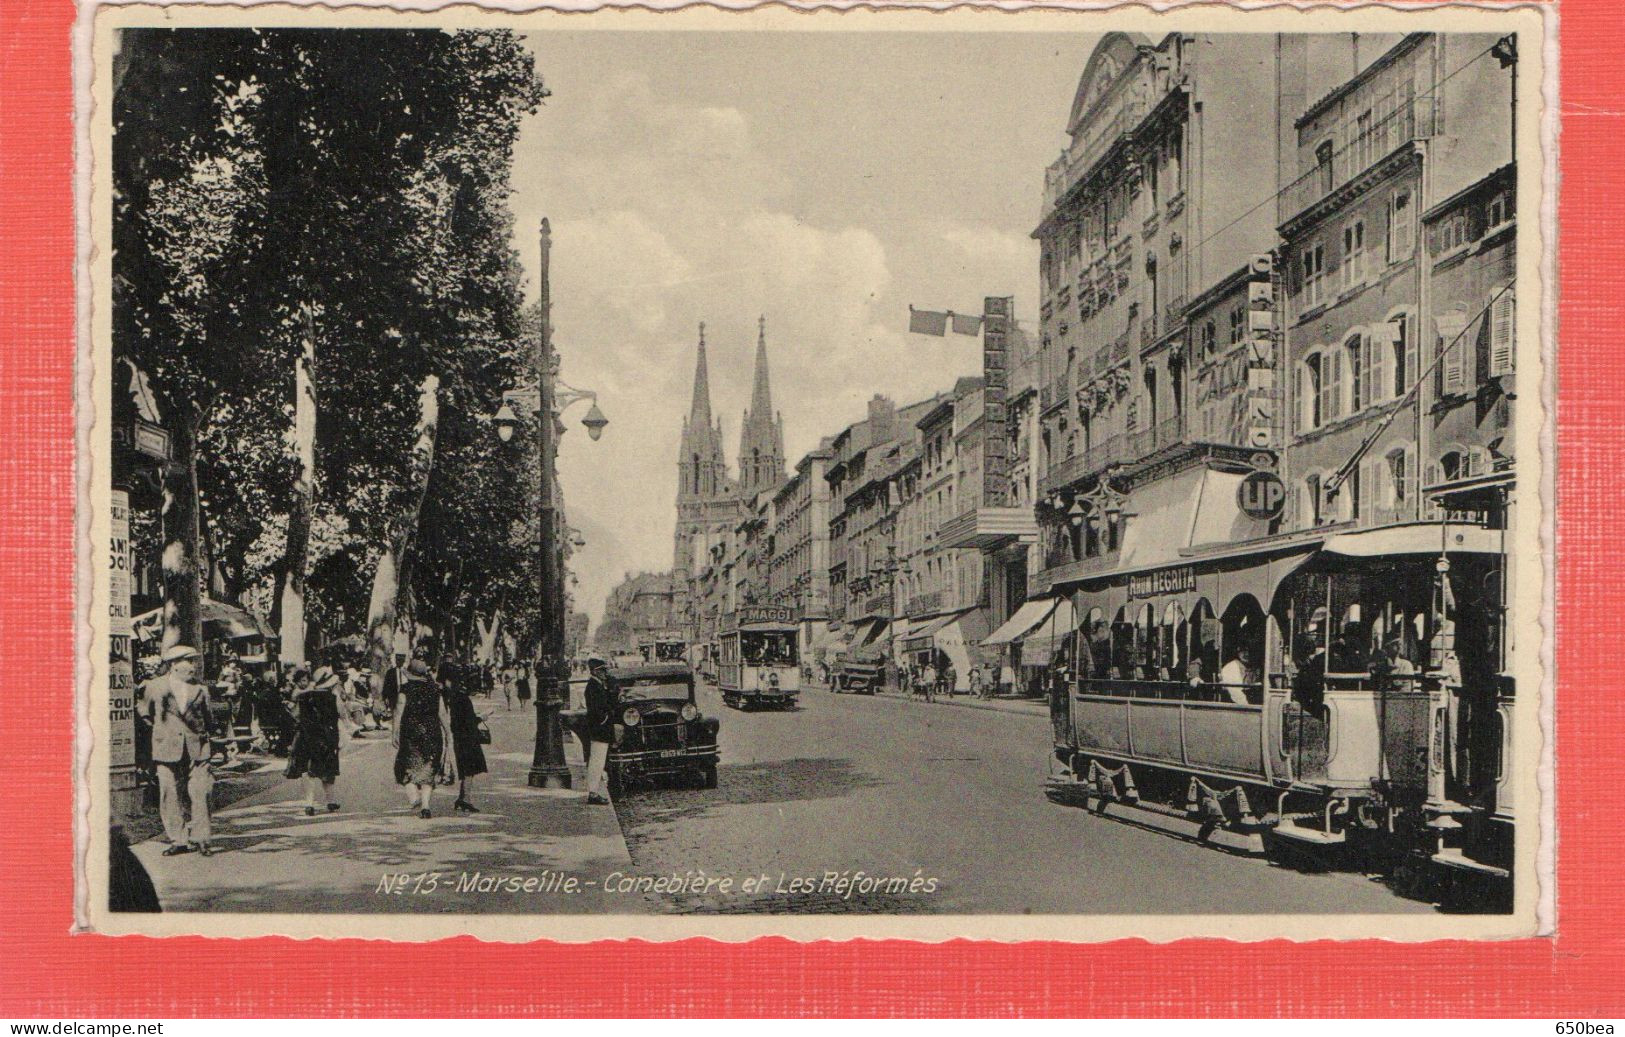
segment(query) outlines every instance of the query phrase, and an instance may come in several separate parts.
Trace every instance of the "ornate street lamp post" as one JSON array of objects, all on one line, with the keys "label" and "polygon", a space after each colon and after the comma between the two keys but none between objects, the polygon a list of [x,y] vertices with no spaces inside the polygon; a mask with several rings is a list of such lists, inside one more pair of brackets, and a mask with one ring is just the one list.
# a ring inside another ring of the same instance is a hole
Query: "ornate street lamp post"
[{"label": "ornate street lamp post", "polygon": [[539,274],[541,327],[532,355],[535,387],[506,391],[503,404],[493,419],[501,441],[510,441],[521,422],[519,413],[534,418],[537,439],[539,589],[541,624],[537,669],[537,722],[532,765],[528,777],[529,786],[544,788],[570,788],[572,778],[564,757],[560,711],[564,704],[569,670],[564,656],[566,614],[563,558],[567,528],[560,518],[556,494],[556,463],[558,438],[565,430],[558,416],[562,409],[580,400],[592,400],[592,406],[582,422],[592,440],[598,440],[608,422],[598,407],[594,393],[556,385],[556,359],[552,351],[550,303],[550,225],[544,217],[541,225]]}]

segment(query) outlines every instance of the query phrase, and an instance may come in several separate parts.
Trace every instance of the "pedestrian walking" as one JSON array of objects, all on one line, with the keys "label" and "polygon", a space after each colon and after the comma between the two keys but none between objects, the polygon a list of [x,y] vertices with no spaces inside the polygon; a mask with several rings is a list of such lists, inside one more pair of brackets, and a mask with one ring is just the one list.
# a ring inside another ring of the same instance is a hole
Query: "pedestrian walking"
[{"label": "pedestrian walking", "polygon": [[921,681],[923,687],[925,700],[929,702],[933,700],[938,682],[938,674],[936,666],[931,662],[927,662],[922,674]]},{"label": "pedestrian walking", "polygon": [[[442,694],[446,707],[452,743],[452,754],[458,785],[458,794],[453,808],[458,811],[471,814],[480,812],[469,799],[469,783],[472,778],[489,772],[481,745],[490,738],[483,721],[477,714],[465,681],[459,679],[459,668],[451,664],[448,679],[442,680]],[[448,668],[443,666],[442,673],[448,673]]]},{"label": "pedestrian walking", "polygon": [[386,715],[393,721],[401,688],[407,679],[406,667],[407,659],[406,654],[396,653],[394,657],[394,664],[384,675],[381,688],[382,707]]},{"label": "pedestrian walking", "polygon": [[296,727],[285,776],[291,779],[304,781],[307,795],[304,813],[309,817],[324,809],[332,813],[340,808],[334,797],[334,784],[339,774],[339,704],[332,685],[313,686],[310,674],[301,668],[294,675],[293,707]]},{"label": "pedestrian walking", "polygon": [[951,697],[956,693],[957,677],[956,669],[951,661],[945,664],[941,671],[942,689],[947,696]]},{"label": "pedestrian walking", "polygon": [[[180,643],[165,650],[162,656],[163,670],[148,686],[144,705],[152,730],[152,758],[158,778],[160,816],[169,846],[162,855],[173,856],[195,851],[206,857],[212,855],[209,798],[213,785],[209,742],[210,710],[207,688],[196,680],[197,650]],[[184,788],[187,802],[183,807],[180,791]]]},{"label": "pedestrian walking", "polygon": [[506,666],[501,670],[498,680],[499,687],[504,699],[504,712],[511,710],[516,677],[514,667]]},{"label": "pedestrian walking", "polygon": [[519,669],[515,683],[515,691],[521,710],[526,708],[531,698],[532,686],[529,665],[522,665]]},{"label": "pedestrian walking", "polygon": [[608,750],[614,735],[614,712],[617,702],[617,690],[606,661],[594,656],[588,661],[589,677],[585,687],[587,754],[587,801],[592,804],[608,804],[605,777]]},{"label": "pedestrian walking", "polygon": [[407,679],[401,689],[401,698],[391,738],[396,750],[394,773],[397,783],[406,789],[409,801],[417,810],[420,818],[431,818],[433,790],[436,784],[450,783],[450,771],[447,750],[449,718],[443,696],[431,677],[427,661],[415,657],[407,667]]}]

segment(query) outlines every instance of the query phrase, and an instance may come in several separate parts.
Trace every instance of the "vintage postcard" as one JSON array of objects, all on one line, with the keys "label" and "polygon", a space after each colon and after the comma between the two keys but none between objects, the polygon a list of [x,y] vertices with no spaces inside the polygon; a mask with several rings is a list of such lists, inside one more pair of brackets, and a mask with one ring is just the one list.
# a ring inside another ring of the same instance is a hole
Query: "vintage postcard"
[{"label": "vintage postcard", "polygon": [[1518,938],[1552,929],[1549,668],[1551,183],[1545,12],[1530,9],[1294,10],[498,12],[103,5],[82,31],[83,282],[80,923],[104,933],[528,939],[813,938]]}]

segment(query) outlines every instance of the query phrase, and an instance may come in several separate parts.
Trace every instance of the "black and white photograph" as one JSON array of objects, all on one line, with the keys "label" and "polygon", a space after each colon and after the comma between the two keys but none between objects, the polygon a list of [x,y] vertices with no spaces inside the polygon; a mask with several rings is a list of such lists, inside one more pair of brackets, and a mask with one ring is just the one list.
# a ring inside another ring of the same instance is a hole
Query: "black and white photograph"
[{"label": "black and white photograph", "polygon": [[84,917],[106,932],[532,938],[823,936],[1504,938],[1535,933],[1545,819],[1540,784],[1550,505],[1542,500],[1549,372],[1542,351],[1542,20],[1526,12],[768,12],[533,14],[188,9],[102,8],[94,33],[91,228],[85,559]]}]

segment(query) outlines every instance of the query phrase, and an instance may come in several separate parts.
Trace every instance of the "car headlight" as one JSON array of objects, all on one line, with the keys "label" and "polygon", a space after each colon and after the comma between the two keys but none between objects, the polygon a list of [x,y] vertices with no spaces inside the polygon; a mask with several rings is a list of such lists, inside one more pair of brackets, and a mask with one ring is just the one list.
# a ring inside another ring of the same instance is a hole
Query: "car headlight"
[{"label": "car headlight", "polygon": [[683,720],[688,721],[693,721],[699,718],[700,714],[698,708],[693,704],[685,704],[681,707],[680,714]]},{"label": "car headlight", "polygon": [[634,707],[629,707],[624,712],[622,716],[622,720],[625,725],[629,727],[636,726],[641,722],[641,716],[638,710]]}]

